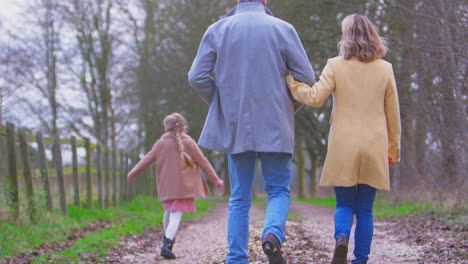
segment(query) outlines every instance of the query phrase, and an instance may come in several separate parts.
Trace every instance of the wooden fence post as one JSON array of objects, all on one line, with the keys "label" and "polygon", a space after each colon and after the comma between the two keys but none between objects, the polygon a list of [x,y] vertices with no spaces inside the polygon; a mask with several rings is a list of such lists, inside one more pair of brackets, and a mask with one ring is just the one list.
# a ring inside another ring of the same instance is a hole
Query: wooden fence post
[{"label": "wooden fence post", "polygon": [[86,179],[87,199],[87,204],[89,209],[93,208],[92,207],[92,187],[91,168],[91,149],[90,142],[89,138],[84,138],[84,143],[86,151]]},{"label": "wooden fence post", "polygon": [[33,185],[32,180],[31,169],[29,159],[28,151],[28,147],[24,130],[20,129],[18,130],[20,145],[20,153],[22,157],[23,165],[23,173],[26,189],[26,194],[28,202],[28,214],[31,221],[34,222],[35,220],[36,211],[34,197]]},{"label": "wooden fence post", "polygon": [[80,207],[80,195],[79,186],[78,167],[77,148],[76,143],[76,139],[73,135],[71,138],[70,144],[71,142],[72,160],[73,179],[74,193],[74,202],[75,206]]},{"label": "wooden fence post", "polygon": [[[125,176],[124,183],[124,196],[126,201],[130,200],[129,199],[129,184],[127,183],[127,179]],[[125,157],[124,170],[124,175],[127,176],[129,172],[129,157],[126,153]]]},{"label": "wooden fence post", "polygon": [[117,205],[117,164],[117,160],[115,147],[112,151],[112,191],[112,205],[115,206]]},{"label": "wooden fence post", "polygon": [[[131,160],[129,154],[128,154],[124,157],[126,157],[125,164],[125,175],[129,176],[128,175],[130,171],[130,169],[131,163],[130,165]],[[126,182],[125,189],[125,196],[127,201],[131,200],[130,199],[130,186],[132,186],[128,182],[127,184],[127,179],[125,179],[125,184]]]},{"label": "wooden fence post", "polygon": [[99,143],[97,146],[97,175],[98,193],[98,204],[99,208],[103,208],[103,195],[102,190],[103,192],[102,185],[102,179],[101,160],[102,162],[101,155],[101,147]]},{"label": "wooden fence post", "polygon": [[[128,187],[129,187],[129,200],[132,200],[134,198],[135,194],[136,188],[135,189],[136,183],[138,178],[135,179],[131,182],[133,183],[130,183]],[[129,161],[129,166],[128,170],[130,171],[132,167],[133,169],[134,163],[134,156],[130,156],[129,158],[130,162]]]},{"label": "wooden fence post", "polygon": [[[132,188],[132,200],[136,197],[138,193],[138,188],[137,190],[138,184],[138,182],[141,181],[142,177],[137,177],[137,180],[134,181]],[[131,168],[135,167],[138,161],[138,157],[135,153],[132,159],[132,164]],[[137,181],[138,180],[140,181]]]},{"label": "wooden fence post", "polygon": [[120,155],[120,160],[119,164],[120,172],[120,177],[119,191],[120,197],[119,202],[121,203],[124,201],[125,197],[125,177],[126,179],[124,160],[125,162],[124,154],[121,150]]},{"label": "wooden fence post", "polygon": [[54,152],[56,164],[57,176],[59,186],[60,202],[60,206],[63,214],[66,215],[68,214],[67,209],[64,178],[63,171],[63,167],[61,150],[60,139],[58,135],[56,135],[54,139]]},{"label": "wooden fence post", "polygon": [[[127,198],[129,201],[132,200],[133,196],[133,187],[135,184],[136,179],[135,179],[130,183],[128,184],[127,189]],[[133,159],[130,155],[128,158],[129,159],[127,167],[127,172],[129,172],[133,165]]]},{"label": "wooden fence post", "polygon": [[110,184],[109,165],[109,148],[106,146],[104,154],[104,202],[105,208],[109,207],[109,188]]},{"label": "wooden fence post", "polygon": [[9,176],[8,180],[7,189],[9,199],[11,215],[12,215],[13,219],[17,220],[19,216],[18,188],[17,174],[16,161],[16,147],[15,126],[11,123],[7,122],[6,127],[7,125],[7,138],[8,152],[9,172]]},{"label": "wooden fence post", "polygon": [[45,149],[43,141],[43,137],[41,132],[37,132],[36,134],[36,138],[38,145],[39,163],[41,175],[43,182],[43,186],[45,194],[46,203],[46,207],[49,212],[52,212],[53,210],[52,200],[50,188],[48,171],[47,166],[47,159],[45,153]]}]

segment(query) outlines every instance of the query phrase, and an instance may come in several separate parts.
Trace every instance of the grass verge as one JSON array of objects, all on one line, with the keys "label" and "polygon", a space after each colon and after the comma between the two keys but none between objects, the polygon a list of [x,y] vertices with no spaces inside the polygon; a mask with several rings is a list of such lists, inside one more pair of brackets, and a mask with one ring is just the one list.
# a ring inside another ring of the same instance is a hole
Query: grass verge
[{"label": "grass verge", "polygon": [[[61,241],[66,240],[72,234],[72,230],[82,229],[97,220],[110,220],[113,224],[109,227],[90,234],[78,240],[69,248],[63,251],[45,254],[34,259],[32,263],[50,263],[48,259],[53,255],[56,263],[66,263],[75,262],[82,255],[93,255],[97,257],[104,257],[109,249],[118,244],[120,237],[124,236],[141,234],[147,228],[159,229],[161,224],[164,211],[161,204],[155,197],[138,197],[133,200],[116,207],[105,209],[99,209],[77,208],[70,205],[68,217],[64,217],[58,211],[48,215],[43,215],[37,223],[23,223],[1,222],[0,227],[0,257],[11,257],[19,253],[27,253],[38,247],[46,241]],[[197,212],[184,214],[184,219],[193,219],[206,213],[215,206],[215,202],[197,200]]]},{"label": "grass verge", "polygon": [[[451,213],[452,209],[446,208],[447,207],[433,205],[429,203],[422,204],[418,204],[409,202],[402,201],[393,203],[384,195],[377,195],[376,200],[374,206],[374,216],[377,218],[398,217],[401,216],[418,214],[429,213],[443,214],[447,213]],[[304,202],[312,204],[317,205],[333,208],[335,207],[336,203],[335,197],[325,197],[327,198],[313,199],[294,199],[295,201]]]}]

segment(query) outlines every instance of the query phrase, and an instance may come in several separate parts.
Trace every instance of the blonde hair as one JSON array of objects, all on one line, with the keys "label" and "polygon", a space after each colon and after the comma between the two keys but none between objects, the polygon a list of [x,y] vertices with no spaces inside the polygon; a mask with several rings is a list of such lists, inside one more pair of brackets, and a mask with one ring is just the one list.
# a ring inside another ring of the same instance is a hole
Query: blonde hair
[{"label": "blonde hair", "polygon": [[388,50],[388,44],[386,39],[381,37],[378,32],[378,28],[365,16],[357,14],[352,14],[345,18],[342,23],[342,40],[339,42],[338,47],[340,51],[340,55],[348,60],[353,56],[357,56],[359,60],[365,62],[371,62],[384,56]]},{"label": "blonde hair", "polygon": [[181,158],[184,162],[186,167],[195,168],[197,165],[189,154],[185,152],[184,147],[182,140],[182,135],[186,133],[187,127],[187,123],[185,119],[181,114],[177,113],[172,113],[164,118],[163,122],[166,132],[172,133],[176,136],[176,140],[178,148],[181,153]]}]

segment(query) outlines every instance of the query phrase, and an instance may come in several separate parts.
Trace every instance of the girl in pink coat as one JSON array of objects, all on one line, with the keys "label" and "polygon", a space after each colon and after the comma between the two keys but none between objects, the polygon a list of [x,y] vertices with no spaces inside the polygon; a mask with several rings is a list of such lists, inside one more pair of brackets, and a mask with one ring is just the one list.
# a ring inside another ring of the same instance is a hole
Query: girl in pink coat
[{"label": "girl in pink coat", "polygon": [[133,181],[136,177],[153,163],[156,163],[157,187],[158,198],[162,203],[165,210],[163,226],[165,234],[161,250],[161,256],[167,259],[175,259],[176,257],[171,250],[175,242],[174,238],[178,228],[183,212],[193,212],[196,210],[195,205],[195,198],[198,197],[204,198],[209,195],[209,189],[203,177],[202,172],[215,184],[220,188],[224,186],[224,182],[220,180],[213,168],[201,151],[195,141],[186,134],[187,124],[185,118],[181,115],[177,113],[173,113],[165,118],[163,121],[166,133],[156,142],[151,150],[136,165],[129,173],[127,177],[127,183]]}]

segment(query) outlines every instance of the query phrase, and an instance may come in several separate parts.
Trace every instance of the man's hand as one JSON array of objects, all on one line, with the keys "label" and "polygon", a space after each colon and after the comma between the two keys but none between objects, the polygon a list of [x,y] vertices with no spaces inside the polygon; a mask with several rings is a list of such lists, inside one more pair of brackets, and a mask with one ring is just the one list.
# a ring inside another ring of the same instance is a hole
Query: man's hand
[{"label": "man's hand", "polygon": [[395,164],[389,156],[388,160],[389,166],[393,166]]},{"label": "man's hand", "polygon": [[133,180],[133,178],[127,176],[127,184],[130,184]]}]

